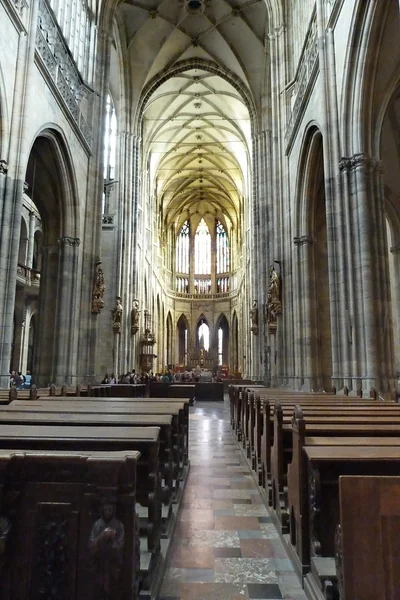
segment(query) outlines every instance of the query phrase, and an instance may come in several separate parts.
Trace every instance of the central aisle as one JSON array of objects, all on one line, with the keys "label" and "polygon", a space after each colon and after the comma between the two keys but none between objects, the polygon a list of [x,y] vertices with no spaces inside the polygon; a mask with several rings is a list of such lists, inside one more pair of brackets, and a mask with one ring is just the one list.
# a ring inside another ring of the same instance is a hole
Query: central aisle
[{"label": "central aisle", "polygon": [[229,404],[225,402],[199,402],[191,409],[189,443],[190,470],[160,596],[160,600],[236,600],[269,599],[302,600],[306,598],[252,477],[248,466],[240,451],[230,427]]}]

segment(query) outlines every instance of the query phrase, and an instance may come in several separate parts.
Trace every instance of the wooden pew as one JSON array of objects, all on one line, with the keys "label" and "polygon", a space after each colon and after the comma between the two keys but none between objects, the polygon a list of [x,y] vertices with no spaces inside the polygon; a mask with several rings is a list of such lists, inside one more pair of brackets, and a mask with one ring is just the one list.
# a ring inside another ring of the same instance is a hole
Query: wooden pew
[{"label": "wooden pew", "polygon": [[147,399],[139,400],[135,399],[89,398],[80,400],[60,397],[58,398],[46,398],[40,399],[36,402],[25,402],[20,401],[10,404],[10,410],[19,410],[28,408],[32,411],[46,411],[55,409],[59,410],[68,405],[68,411],[95,413],[140,414],[173,414],[173,437],[174,451],[178,452],[177,461],[180,466],[180,477],[183,477],[183,468],[188,465],[189,425],[189,400],[177,399]]},{"label": "wooden pew", "polygon": [[[400,447],[349,447],[316,446],[303,448],[307,459],[308,479],[309,548],[310,558],[310,570],[304,578],[304,588],[307,595],[312,598],[322,597],[328,587],[330,596],[335,597],[338,593],[334,565],[335,541],[335,532],[340,520],[339,511],[339,476],[348,475],[396,476],[400,471]],[[364,498],[363,502],[368,502],[368,498]],[[365,552],[371,550],[363,548]],[[398,571],[397,563],[394,567]],[[375,541],[378,545],[380,540]]]},{"label": "wooden pew", "polygon": [[140,452],[141,456],[137,466],[137,485],[136,496],[139,503],[148,509],[147,535],[148,549],[153,555],[158,555],[160,550],[161,524],[161,477],[159,471],[159,443],[160,429],[156,427],[112,427],[100,426],[92,427],[60,426],[48,427],[44,425],[13,425],[1,424],[0,429],[0,449],[16,448],[26,450],[96,451],[118,451],[135,450]]},{"label": "wooden pew", "polygon": [[[260,457],[257,455],[257,464],[260,460],[261,464],[259,467],[261,484],[267,491],[269,495],[269,502],[271,505],[271,488],[270,484],[271,476],[271,455],[276,436],[275,430],[278,428],[278,433],[281,439],[283,435],[281,430],[284,422],[290,425],[292,417],[293,410],[295,406],[292,402],[284,404],[279,401],[270,404],[269,400],[261,399],[261,403],[263,408],[263,423],[261,434],[257,431],[255,437],[261,436],[260,443],[257,439],[257,446],[261,445]],[[377,404],[366,401],[355,399],[350,401],[336,396],[327,406],[324,399],[317,396],[311,398],[307,396],[296,400],[304,410],[318,411],[321,416],[334,410],[338,411],[345,415],[359,411],[369,410],[388,411],[392,414],[398,414],[397,412],[393,413],[391,411],[396,411],[398,406],[393,403],[383,404],[381,403]],[[282,443],[280,438],[275,449],[275,460],[280,460],[282,465],[283,456],[278,450],[278,446]],[[279,474],[283,467],[277,465],[275,472]],[[291,432],[291,427],[286,428]],[[277,418],[279,422],[275,422]]]},{"label": "wooden pew", "polygon": [[[287,414],[285,419],[281,406],[276,404],[274,420],[274,438],[271,450],[271,504],[276,512],[283,531],[288,529],[287,493],[286,489],[288,465],[292,459],[293,441],[291,415]],[[358,413],[349,413],[348,409],[323,409],[320,413],[318,408],[312,407],[308,409],[302,406],[302,410],[307,423],[307,430],[311,436],[314,431],[323,435],[331,435],[322,433],[324,430],[333,431],[333,435],[343,427],[343,436],[347,430],[351,431],[351,427],[356,425],[365,426],[380,426],[383,431],[386,427],[390,428],[394,422],[400,426],[400,411],[395,407],[386,409],[383,414],[381,409],[366,408]],[[361,429],[364,436],[366,430]]]},{"label": "wooden pew", "polygon": [[287,470],[287,513],[289,517],[290,543],[293,548],[294,553],[292,557],[299,574],[305,574],[309,569],[309,551],[307,509],[308,503],[306,458],[303,451],[306,446],[325,446],[334,448],[338,446],[366,447],[387,446],[400,446],[400,424],[387,426],[382,424],[360,425],[356,424],[343,426],[327,423],[308,425],[307,418],[301,410],[297,408],[293,418],[292,429],[293,447],[292,458]]},{"label": "wooden pew", "polygon": [[400,553],[400,523],[399,519],[400,503],[400,477],[382,477],[340,476],[339,481],[340,526],[337,531],[335,552],[337,577],[341,600],[395,600],[400,597],[400,571],[398,567],[398,560]]},{"label": "wooden pew", "polygon": [[0,600],[14,600],[18,598],[65,598],[79,600],[103,596],[104,590],[98,588],[98,582],[103,580],[99,571],[100,564],[97,558],[98,535],[104,531],[104,522],[99,521],[102,503],[115,508],[114,518],[110,525],[116,527],[118,537],[114,549],[114,572],[110,582],[113,594],[118,587],[121,598],[136,600],[139,586],[139,536],[135,500],[137,464],[141,453],[135,451],[108,453],[97,452],[83,453],[25,451],[9,449],[0,451],[0,472],[2,539]]},{"label": "wooden pew", "polygon": [[146,392],[146,384],[102,384],[89,386],[88,397],[97,397],[120,398],[137,398],[144,397]]},{"label": "wooden pew", "polygon": [[17,399],[17,391],[15,386],[12,386],[12,387],[6,390],[0,390],[0,406],[3,405],[7,405],[11,403],[13,401]]},{"label": "wooden pew", "polygon": [[[58,426],[74,426],[78,427],[97,426],[124,427],[160,427],[160,443],[159,462],[162,479],[162,496],[163,502],[167,507],[172,500],[174,494],[176,497],[179,487],[179,483],[176,479],[179,475],[179,465],[175,464],[173,460],[172,433],[172,415],[98,414],[67,412],[63,405],[63,411],[43,412],[31,412],[29,409],[25,411],[0,411],[0,424],[27,425],[42,425],[51,427]],[[167,521],[163,527],[168,528]]]}]

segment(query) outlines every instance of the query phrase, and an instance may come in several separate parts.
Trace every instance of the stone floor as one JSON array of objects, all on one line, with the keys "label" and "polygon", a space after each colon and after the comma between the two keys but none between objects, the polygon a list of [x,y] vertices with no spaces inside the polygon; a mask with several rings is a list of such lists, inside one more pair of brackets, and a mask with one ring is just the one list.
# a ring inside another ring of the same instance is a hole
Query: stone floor
[{"label": "stone floor", "polygon": [[279,600],[305,600],[305,596],[271,519],[230,428],[229,413],[229,403],[225,402],[199,402],[191,409],[190,422],[190,470],[161,590],[160,600]]}]

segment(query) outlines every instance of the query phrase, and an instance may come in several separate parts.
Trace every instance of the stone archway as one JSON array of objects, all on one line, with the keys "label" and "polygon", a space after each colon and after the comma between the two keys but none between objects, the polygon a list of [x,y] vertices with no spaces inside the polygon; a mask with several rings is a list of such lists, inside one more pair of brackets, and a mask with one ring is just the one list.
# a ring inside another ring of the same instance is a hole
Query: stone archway
[{"label": "stone archway", "polygon": [[59,134],[52,130],[44,130],[34,141],[28,160],[25,179],[28,186],[27,193],[35,204],[40,214],[42,225],[42,247],[39,300],[39,306],[35,331],[36,345],[33,364],[33,381],[39,385],[72,383],[76,375],[78,326],[77,328],[78,259],[80,240],[78,236],[77,207],[74,176],[67,150]]}]

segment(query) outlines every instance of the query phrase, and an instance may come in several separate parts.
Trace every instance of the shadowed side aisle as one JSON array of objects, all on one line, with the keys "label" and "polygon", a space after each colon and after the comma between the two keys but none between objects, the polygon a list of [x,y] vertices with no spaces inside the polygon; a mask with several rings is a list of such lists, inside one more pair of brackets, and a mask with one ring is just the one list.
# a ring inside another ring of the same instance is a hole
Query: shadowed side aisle
[{"label": "shadowed side aisle", "polygon": [[197,403],[190,416],[190,447],[189,452],[191,465],[160,596],[161,600],[279,600],[305,600],[305,596],[262,499],[230,428],[228,402]]}]

